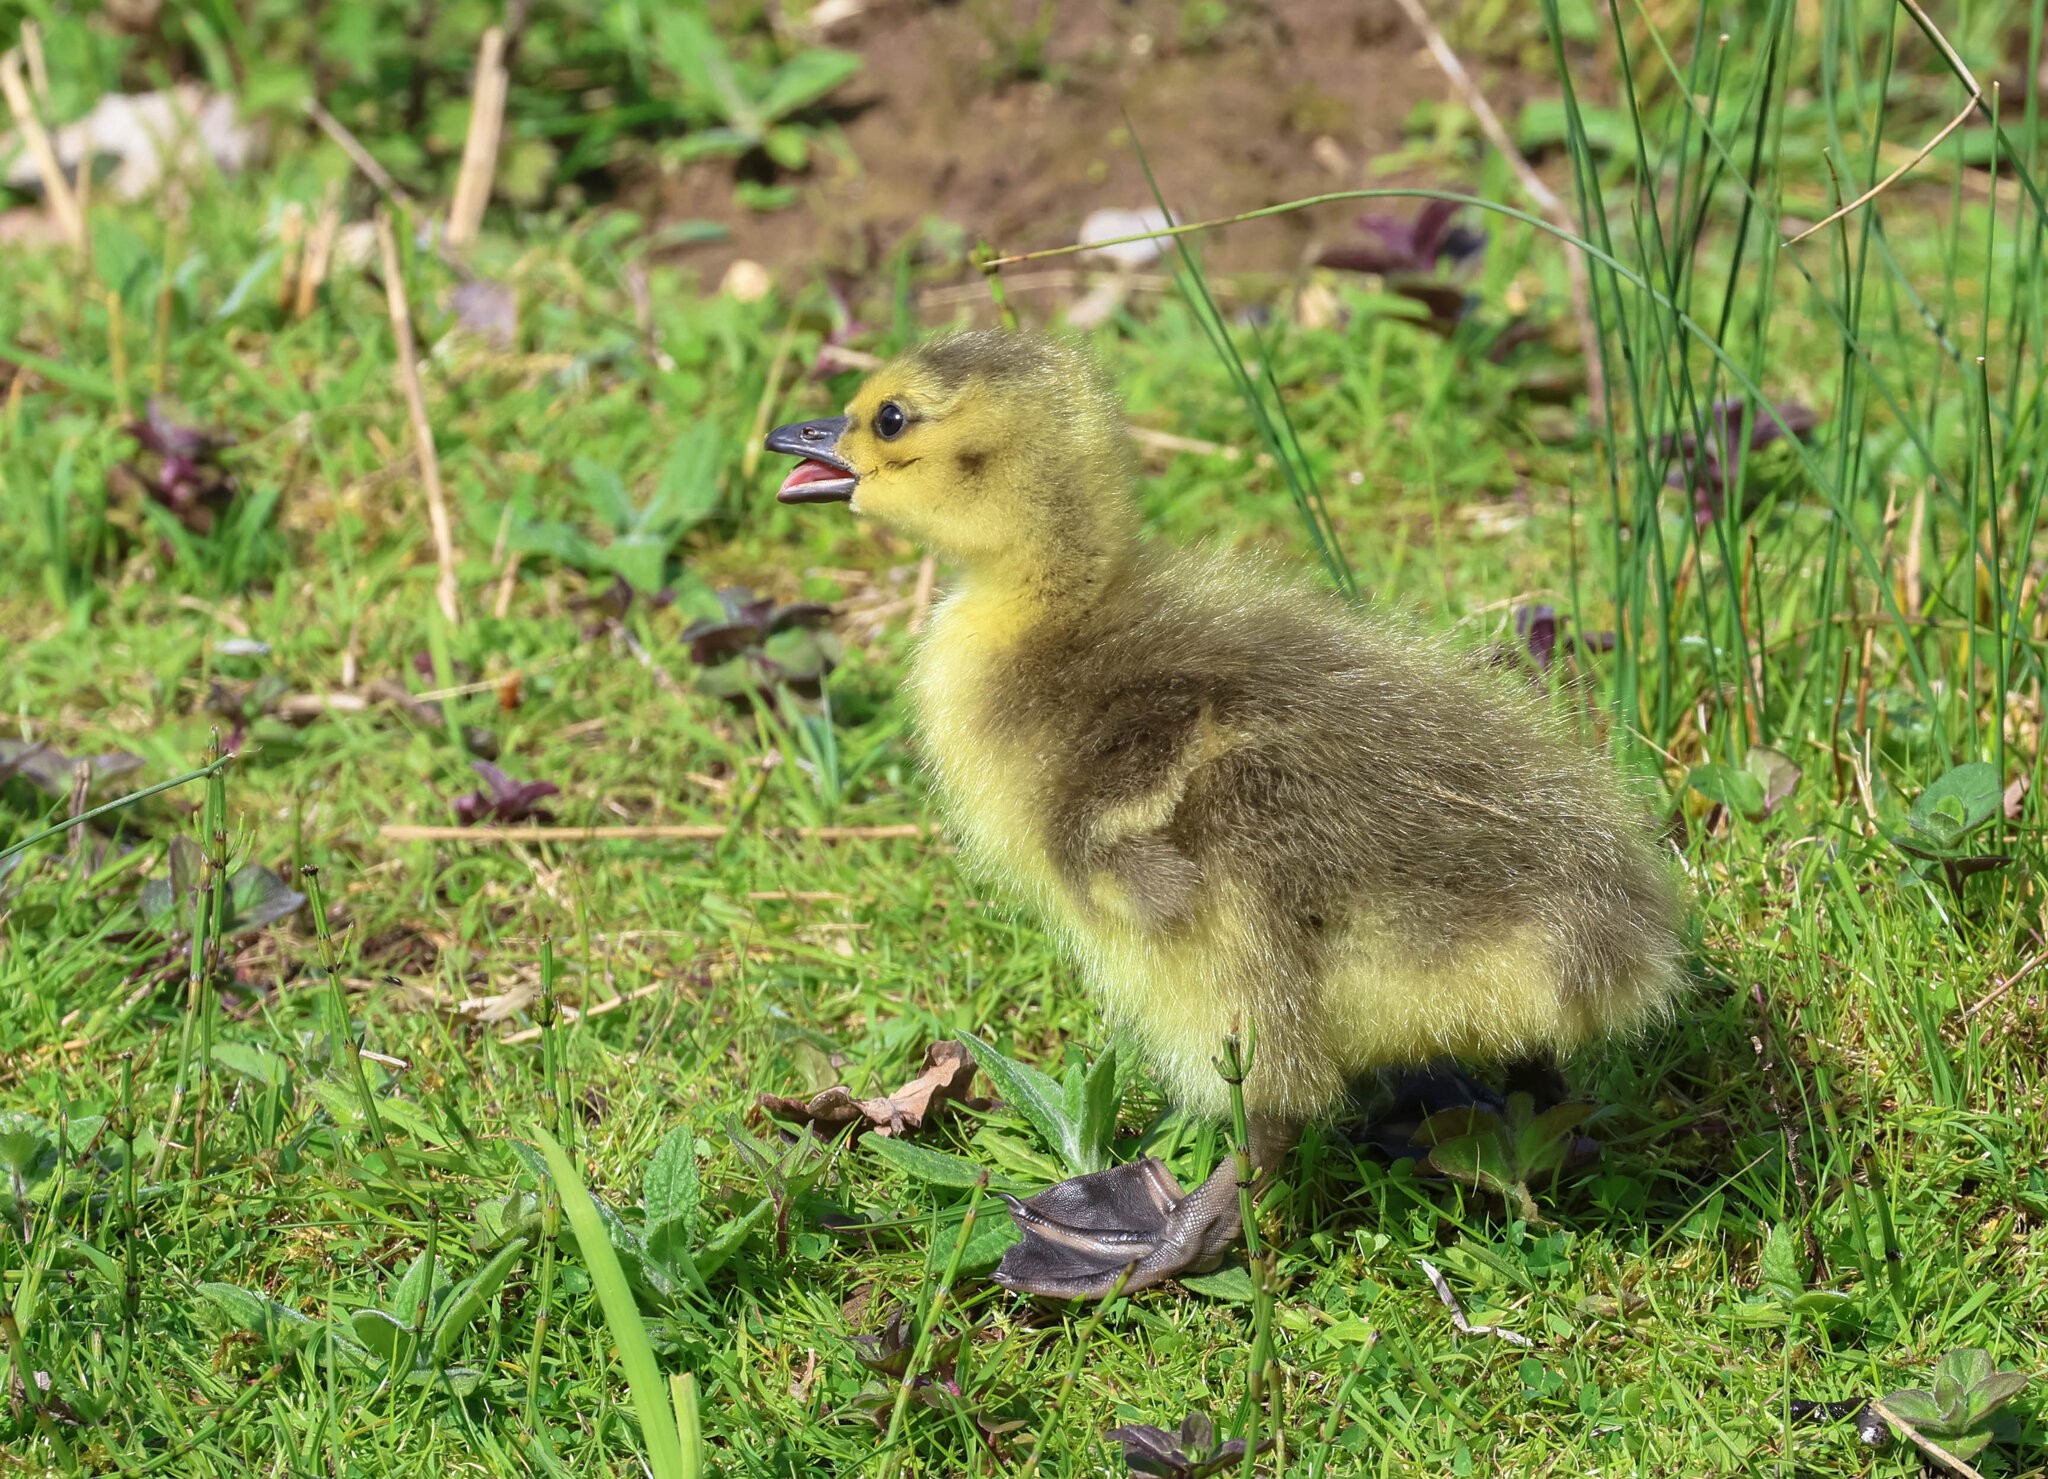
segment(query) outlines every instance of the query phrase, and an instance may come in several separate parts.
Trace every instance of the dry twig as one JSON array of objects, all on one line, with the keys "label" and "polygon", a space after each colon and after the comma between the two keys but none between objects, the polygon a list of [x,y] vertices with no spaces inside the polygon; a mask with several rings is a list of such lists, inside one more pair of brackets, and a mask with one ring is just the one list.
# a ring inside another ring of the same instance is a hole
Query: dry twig
[{"label": "dry twig", "polygon": [[451,249],[463,249],[475,241],[491,193],[502,130],[508,78],[504,63],[505,31],[493,26],[484,33],[479,48],[473,85],[471,113],[459,172],[450,207],[445,240]]},{"label": "dry twig", "polygon": [[84,251],[87,239],[82,215],[58,159],[52,140],[33,103],[23,79],[21,50],[13,49],[0,56],[0,88],[42,180],[48,205],[67,241],[75,250]]},{"label": "dry twig", "polygon": [[[490,844],[640,840],[718,841],[732,829],[723,825],[686,824],[606,825],[583,827],[543,825],[472,826],[392,823],[379,830],[386,841],[465,841]],[[921,840],[934,835],[934,829],[918,824],[887,824],[883,825],[804,827],[765,830],[760,836],[814,841]]]},{"label": "dry twig", "polygon": [[1417,1261],[1450,1314],[1455,1328],[1462,1334],[1495,1336],[1510,1344],[1523,1348],[1534,1348],[1533,1340],[1522,1334],[1497,1325],[1474,1325],[1468,1319],[1446,1278],[1438,1268],[1428,1260],[1418,1258]]},{"label": "dry twig", "polygon": [[[1954,73],[1965,81],[1970,91],[1970,98],[1961,111],[1924,146],[1863,194],[1784,243],[1788,247],[1797,244],[1858,209],[1889,188],[1923,160],[1976,111],[1984,106],[1984,91],[1956,51],[1915,0],[1900,0],[1900,4],[1913,15],[1923,30],[1943,53]],[[1991,90],[1991,117],[1996,118],[1999,84],[1994,80]]]},{"label": "dry twig", "polygon": [[[603,1015],[659,992],[671,983],[657,982],[635,989],[580,1010],[566,1005],[558,1009],[562,1025],[569,1025],[587,1018]],[[509,1045],[539,1039],[542,1029],[533,1027],[506,1036],[502,1041]]]},{"label": "dry twig", "polygon": [[1964,1479],[1986,1479],[1980,1471],[1921,1433],[1909,1422],[1892,1412],[1881,1399],[1873,1399],[1868,1406],[1894,1428],[1894,1430],[1924,1452]]},{"label": "dry twig", "polygon": [[308,98],[304,104],[309,116],[343,151],[355,165],[387,199],[397,204],[410,207],[412,203],[411,197],[343,124],[333,117],[316,99]]},{"label": "dry twig", "polygon": [[296,276],[293,307],[294,317],[303,321],[313,312],[318,291],[326,277],[333,247],[340,228],[339,191],[330,186],[319,217],[306,241]]},{"label": "dry twig", "polygon": [[1996,982],[1992,989],[1962,1013],[1962,1019],[1967,1022],[2006,996],[2018,984],[2048,963],[2048,949],[2036,954],[2007,976]]},{"label": "dry twig", "polygon": [[395,235],[387,211],[377,210],[375,222],[386,285],[389,312],[398,349],[397,377],[407,402],[440,572],[436,594],[443,614],[451,625],[460,624],[459,597],[452,532],[434,442],[418,370],[417,357]]}]

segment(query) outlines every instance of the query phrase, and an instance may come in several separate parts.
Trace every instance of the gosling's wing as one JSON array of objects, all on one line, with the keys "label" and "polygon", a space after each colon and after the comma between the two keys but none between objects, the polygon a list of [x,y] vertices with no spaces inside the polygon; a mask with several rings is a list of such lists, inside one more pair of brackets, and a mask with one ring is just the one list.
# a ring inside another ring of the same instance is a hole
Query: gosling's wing
[{"label": "gosling's wing", "polygon": [[1099,692],[1076,727],[1065,773],[1059,777],[1050,830],[1052,857],[1071,887],[1098,906],[1119,912],[1150,928],[1187,919],[1206,878],[1185,830],[1189,798],[1240,740],[1218,717],[1218,694],[1184,674],[1152,674]]}]

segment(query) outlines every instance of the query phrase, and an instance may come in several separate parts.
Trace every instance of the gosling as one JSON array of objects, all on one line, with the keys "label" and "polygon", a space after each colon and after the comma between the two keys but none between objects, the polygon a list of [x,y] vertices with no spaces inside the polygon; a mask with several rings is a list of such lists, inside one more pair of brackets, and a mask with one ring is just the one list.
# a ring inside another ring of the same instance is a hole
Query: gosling
[{"label": "gosling", "polygon": [[[1270,1177],[1308,1120],[1335,1111],[1364,1074],[1438,1059],[1505,1060],[1567,1049],[1665,1010],[1678,984],[1675,893],[1642,814],[1604,763],[1554,726],[1525,687],[1439,650],[1397,621],[1372,618],[1246,562],[1170,550],[1141,535],[1132,444],[1115,393],[1083,350],[1044,337],[992,330],[941,337],[876,370],[841,416],[776,428],[765,446],[803,459],[778,490],[783,503],[842,502],[956,564],[961,582],[935,611],[910,675],[921,743],[950,820],[970,859],[1020,893],[1068,946],[1109,1016],[1132,1034],[1174,1101],[1190,1113],[1221,1118],[1229,1098],[1215,1061],[1229,1033],[1253,1034],[1253,1063],[1243,1086],[1255,1172]],[[1190,1193],[1149,1156],[1008,1202],[1021,1233],[994,1277],[1009,1288],[1051,1297],[1100,1298],[1129,1269],[1126,1291],[1216,1266],[1242,1229],[1232,1161]]]}]

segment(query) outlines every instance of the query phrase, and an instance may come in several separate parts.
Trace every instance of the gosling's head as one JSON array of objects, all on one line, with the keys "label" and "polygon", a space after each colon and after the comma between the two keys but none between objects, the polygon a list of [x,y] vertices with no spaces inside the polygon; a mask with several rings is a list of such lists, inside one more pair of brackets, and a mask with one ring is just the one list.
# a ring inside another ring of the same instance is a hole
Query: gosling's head
[{"label": "gosling's head", "polygon": [[768,449],[805,458],[782,484],[778,497],[786,503],[849,501],[853,509],[975,570],[1086,575],[1122,560],[1137,532],[1137,515],[1129,492],[1134,467],[1130,440],[1115,394],[1085,351],[1049,338],[1010,331],[976,331],[938,338],[881,367],[861,386],[843,416],[779,427],[766,440]]}]

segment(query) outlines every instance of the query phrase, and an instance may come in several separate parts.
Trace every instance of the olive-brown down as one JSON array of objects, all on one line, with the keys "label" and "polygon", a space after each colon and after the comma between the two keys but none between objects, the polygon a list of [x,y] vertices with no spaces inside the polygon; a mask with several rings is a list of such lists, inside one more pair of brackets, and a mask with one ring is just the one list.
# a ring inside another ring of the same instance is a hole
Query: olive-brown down
[{"label": "olive-brown down", "polygon": [[[1334,1108],[1361,1074],[1450,1055],[1499,1060],[1562,1048],[1645,1021],[1667,1006],[1678,980],[1673,883],[1641,808],[1605,759],[1561,726],[1526,680],[1454,654],[1406,619],[1367,613],[1244,559],[1171,550],[1141,535],[1127,428],[1099,373],[1077,348],[1000,331],[947,337],[877,371],[851,403],[834,461],[855,478],[852,507],[923,541],[958,564],[960,583],[936,611],[912,670],[920,740],[948,812],[973,861],[1025,898],[1068,944],[1110,1016],[1128,1028],[1177,1103],[1216,1116],[1228,1102],[1214,1062],[1227,1033],[1247,1029],[1257,1043],[1245,1098],[1268,1170],[1303,1120]],[[1102,1292],[1136,1237],[1157,1243],[1142,1279],[1201,1265],[1235,1234],[1234,1188],[1222,1183],[1187,1197],[1150,1161],[1065,1184],[1015,1209],[1030,1238],[1004,1267],[1017,1287],[1060,1293]],[[1126,1220],[1104,1235],[1103,1198]]]}]

